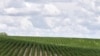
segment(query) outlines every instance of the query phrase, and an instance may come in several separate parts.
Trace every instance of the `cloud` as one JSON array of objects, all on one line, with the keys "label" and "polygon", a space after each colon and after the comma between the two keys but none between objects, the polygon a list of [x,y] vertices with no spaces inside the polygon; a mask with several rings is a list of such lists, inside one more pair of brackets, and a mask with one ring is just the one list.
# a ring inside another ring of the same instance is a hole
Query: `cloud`
[{"label": "cloud", "polygon": [[32,24],[29,20],[29,17],[28,16],[24,17],[19,16],[21,17],[9,16],[0,16],[0,31],[2,31],[2,28],[6,33],[7,31],[9,35],[9,32],[13,34],[13,32],[28,32],[32,30],[33,29],[33,25]]},{"label": "cloud", "polygon": [[[72,18],[64,18],[64,19],[52,17],[47,17],[46,20],[49,27],[52,27],[50,28],[54,31],[52,32],[63,34],[63,33],[70,34],[68,33],[74,34],[78,34],[82,33],[85,34],[89,33],[89,29],[88,29],[85,27],[79,24],[79,22],[72,22],[74,21],[70,19]],[[48,19],[49,19],[49,20],[48,21]]]},{"label": "cloud", "polygon": [[25,0],[28,2],[40,3],[45,3],[56,2],[72,2],[74,0]]},{"label": "cloud", "polygon": [[10,0],[5,1],[7,0],[0,0],[0,9],[5,8],[8,4],[10,1]]},{"label": "cloud", "polygon": [[40,4],[32,3],[24,2],[25,6],[24,6],[20,8],[13,7],[5,8],[4,10],[6,14],[27,14],[27,15],[32,13],[39,12],[40,11],[40,7],[41,5]]},{"label": "cloud", "polygon": [[53,16],[61,14],[60,13],[60,11],[55,5],[51,4],[44,4],[44,7],[42,13],[44,15],[53,15]]},{"label": "cloud", "polygon": [[58,26],[61,21],[61,19],[57,17],[47,17],[46,16],[45,21],[50,28],[54,28],[54,27]]},{"label": "cloud", "polygon": [[49,28],[45,21],[43,16],[37,15],[34,16],[33,14],[30,19],[34,27],[44,29],[48,29]]},{"label": "cloud", "polygon": [[99,17],[100,19],[100,1],[98,0],[0,0],[0,32],[7,32],[8,34],[15,35],[31,35],[48,36],[75,36],[88,37],[97,36],[95,37],[100,37],[99,32],[100,34],[100,25],[99,21],[100,23]]},{"label": "cloud", "polygon": [[1,24],[0,22],[0,31],[4,30],[8,27],[7,26],[6,24]]}]

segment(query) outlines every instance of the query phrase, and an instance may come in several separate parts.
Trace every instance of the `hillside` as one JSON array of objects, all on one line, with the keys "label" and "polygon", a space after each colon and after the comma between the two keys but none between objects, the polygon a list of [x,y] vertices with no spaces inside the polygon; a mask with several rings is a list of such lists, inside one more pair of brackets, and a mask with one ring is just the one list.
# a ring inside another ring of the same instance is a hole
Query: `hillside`
[{"label": "hillside", "polygon": [[91,39],[75,38],[64,38],[60,37],[62,38],[58,37],[60,38],[56,37],[36,37],[20,36],[0,36],[0,56],[100,56],[100,40],[98,39]]}]

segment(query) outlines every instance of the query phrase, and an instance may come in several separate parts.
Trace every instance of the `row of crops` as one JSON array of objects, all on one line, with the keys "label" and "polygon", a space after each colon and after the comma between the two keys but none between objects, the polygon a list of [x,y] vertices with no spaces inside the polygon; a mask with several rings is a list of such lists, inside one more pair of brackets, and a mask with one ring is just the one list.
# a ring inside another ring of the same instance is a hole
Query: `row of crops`
[{"label": "row of crops", "polygon": [[[33,37],[35,38],[28,37],[30,38],[26,37],[17,37],[13,36],[12,38],[11,36],[9,37],[0,38],[0,56],[100,56],[100,51],[99,46],[100,48],[99,43],[97,48],[96,45],[94,46],[91,45],[95,45],[91,43],[95,43],[94,42],[100,43],[99,40],[95,41],[97,40],[93,40],[85,39],[84,38],[84,43],[79,42],[81,41],[78,40],[82,40],[83,41],[82,39],[75,39],[59,38],[43,38]],[[95,48],[88,48],[88,46],[90,47],[90,46]],[[83,46],[81,45],[83,44],[84,47],[85,45],[85,48],[80,46]],[[88,44],[90,45],[86,46],[88,42]],[[73,44],[74,42],[74,45],[71,44]],[[70,44],[68,44],[69,42]]]},{"label": "row of crops", "polygon": [[31,42],[35,42],[43,44],[49,44],[61,46],[69,46],[70,48],[70,46],[74,47],[78,47],[89,48],[93,48],[100,49],[100,39],[89,39],[75,38],[66,38],[58,37],[60,38],[54,37],[28,37],[24,36],[26,37],[22,36],[18,37],[20,36],[11,36],[7,37],[15,40],[19,40],[23,41],[21,40]]}]

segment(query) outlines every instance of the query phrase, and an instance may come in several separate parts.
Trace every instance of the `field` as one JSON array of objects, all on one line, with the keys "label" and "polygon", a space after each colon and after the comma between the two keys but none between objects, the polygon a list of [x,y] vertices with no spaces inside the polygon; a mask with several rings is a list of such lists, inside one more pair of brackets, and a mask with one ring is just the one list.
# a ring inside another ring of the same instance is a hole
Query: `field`
[{"label": "field", "polygon": [[66,38],[58,37],[60,38],[56,37],[37,37],[21,36],[0,36],[0,56],[100,56],[100,40],[98,39],[84,39],[82,38],[83,39],[79,38]]}]

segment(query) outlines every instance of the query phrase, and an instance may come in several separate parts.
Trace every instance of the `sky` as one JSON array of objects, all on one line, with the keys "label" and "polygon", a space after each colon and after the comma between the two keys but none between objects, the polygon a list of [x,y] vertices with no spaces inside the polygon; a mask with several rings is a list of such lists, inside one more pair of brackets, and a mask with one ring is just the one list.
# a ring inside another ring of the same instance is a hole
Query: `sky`
[{"label": "sky", "polygon": [[71,37],[81,37],[96,38],[100,38],[100,0],[0,0],[0,32],[5,32],[10,35],[19,35],[36,36],[54,36]]}]

